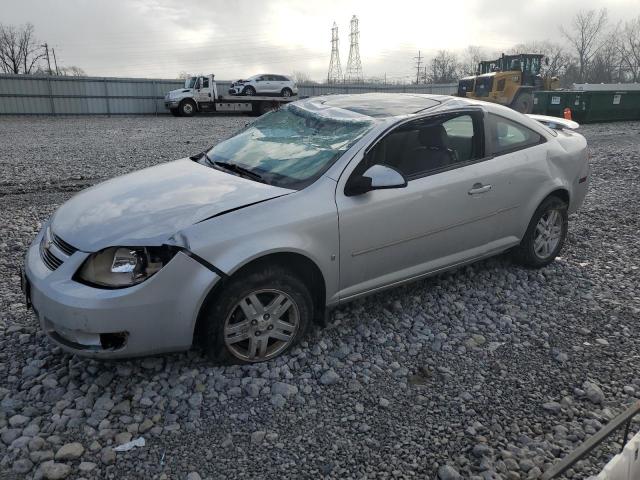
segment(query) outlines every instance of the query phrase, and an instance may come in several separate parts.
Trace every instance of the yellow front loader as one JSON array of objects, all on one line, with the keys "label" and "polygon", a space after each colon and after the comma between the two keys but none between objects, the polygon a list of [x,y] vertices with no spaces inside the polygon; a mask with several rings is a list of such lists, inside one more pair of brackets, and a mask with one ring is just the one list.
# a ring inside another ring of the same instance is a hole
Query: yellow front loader
[{"label": "yellow front loader", "polygon": [[478,75],[460,79],[458,89],[459,96],[497,103],[507,106],[522,113],[531,113],[533,109],[533,92],[539,90],[550,90],[559,88],[559,81],[556,77],[551,78],[542,75],[542,61],[544,56],[540,54],[503,55],[497,60],[479,62]]}]

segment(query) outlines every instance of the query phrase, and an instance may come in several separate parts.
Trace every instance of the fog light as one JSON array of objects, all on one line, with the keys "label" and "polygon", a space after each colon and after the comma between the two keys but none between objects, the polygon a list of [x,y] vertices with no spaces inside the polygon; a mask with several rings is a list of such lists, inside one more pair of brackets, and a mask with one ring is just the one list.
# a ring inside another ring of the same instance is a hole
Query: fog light
[{"label": "fog light", "polygon": [[100,334],[100,339],[101,347],[106,350],[116,350],[122,348],[125,344],[128,336],[127,332],[117,332],[115,333],[110,333]]}]

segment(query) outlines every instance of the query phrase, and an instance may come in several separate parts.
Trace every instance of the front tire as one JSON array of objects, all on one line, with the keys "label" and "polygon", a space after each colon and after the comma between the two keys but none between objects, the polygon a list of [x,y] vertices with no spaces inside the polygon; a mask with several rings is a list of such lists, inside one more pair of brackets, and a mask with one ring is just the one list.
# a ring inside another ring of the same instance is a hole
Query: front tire
[{"label": "front tire", "polygon": [[177,108],[173,108],[169,110],[173,116],[178,117],[180,116],[180,113],[178,109]]},{"label": "front tire", "polygon": [[283,354],[300,341],[304,336],[313,316],[313,300],[308,288],[296,275],[281,267],[267,267],[262,269],[250,271],[234,276],[212,301],[205,315],[204,340],[205,350],[211,359],[220,363],[255,363],[269,360]]},{"label": "front tire", "polygon": [[531,268],[541,268],[553,262],[563,247],[568,229],[568,207],[566,203],[553,195],[544,200],[533,215],[526,232],[519,246],[514,249],[514,258],[518,264]]},{"label": "front tire", "polygon": [[242,92],[243,95],[250,96],[254,96],[256,95],[256,91],[254,87],[250,86],[245,86]]},{"label": "front tire", "polygon": [[196,110],[196,106],[194,102],[190,100],[185,100],[180,104],[179,108],[179,112],[180,116],[188,117],[192,117],[195,114]]}]

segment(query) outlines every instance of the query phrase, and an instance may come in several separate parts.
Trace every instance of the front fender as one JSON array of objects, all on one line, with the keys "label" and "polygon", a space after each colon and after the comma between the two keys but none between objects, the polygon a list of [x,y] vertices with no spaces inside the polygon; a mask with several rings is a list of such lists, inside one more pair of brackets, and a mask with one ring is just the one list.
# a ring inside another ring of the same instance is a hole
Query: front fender
[{"label": "front fender", "polygon": [[226,274],[232,275],[244,266],[261,257],[275,253],[294,253],[302,255],[313,261],[323,275],[328,303],[334,303],[339,283],[339,238],[337,208],[335,202],[335,181],[324,177],[306,189],[233,211],[189,227],[179,234],[185,247]]}]

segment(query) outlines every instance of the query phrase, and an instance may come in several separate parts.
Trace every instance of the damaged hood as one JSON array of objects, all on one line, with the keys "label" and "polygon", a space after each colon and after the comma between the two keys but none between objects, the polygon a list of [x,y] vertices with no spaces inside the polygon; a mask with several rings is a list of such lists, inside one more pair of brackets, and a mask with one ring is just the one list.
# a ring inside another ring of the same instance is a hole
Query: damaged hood
[{"label": "damaged hood", "polygon": [[66,242],[83,251],[92,252],[110,246],[134,246],[159,244],[184,228],[216,215],[293,192],[293,190],[263,184],[202,165],[189,159],[183,159],[142,170],[106,181],[79,193],[60,207],[51,220],[52,231]]}]

